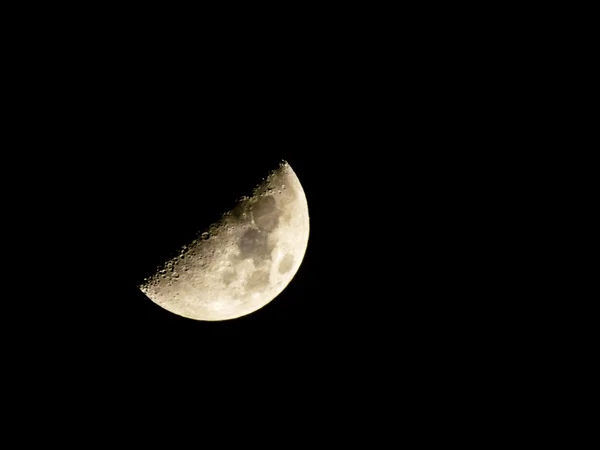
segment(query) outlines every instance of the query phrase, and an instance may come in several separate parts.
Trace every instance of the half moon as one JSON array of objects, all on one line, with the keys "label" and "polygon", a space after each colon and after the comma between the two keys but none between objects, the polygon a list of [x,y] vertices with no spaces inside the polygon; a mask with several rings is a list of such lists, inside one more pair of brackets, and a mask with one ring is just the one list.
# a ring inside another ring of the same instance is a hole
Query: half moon
[{"label": "half moon", "polygon": [[299,179],[288,163],[284,161],[265,180],[254,189],[252,196],[241,198],[232,210],[224,214],[221,219],[196,239],[181,248],[177,256],[167,261],[139,287],[151,300],[170,312],[195,320],[214,321],[233,319],[252,313],[269,303],[285,289],[299,269],[307,247],[309,234],[309,220],[307,200]]}]

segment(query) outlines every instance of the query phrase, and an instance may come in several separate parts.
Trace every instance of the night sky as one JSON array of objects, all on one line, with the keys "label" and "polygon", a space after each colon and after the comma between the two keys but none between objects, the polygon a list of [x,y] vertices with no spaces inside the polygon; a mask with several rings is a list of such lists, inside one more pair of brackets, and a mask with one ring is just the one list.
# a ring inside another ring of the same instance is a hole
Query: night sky
[{"label": "night sky", "polygon": [[[411,187],[402,174],[409,173],[384,157],[374,162],[355,147],[353,154],[337,151],[309,151],[308,142],[297,143],[283,134],[267,139],[244,134],[234,142],[202,142],[190,137],[188,142],[148,140],[135,151],[135,159],[120,159],[120,153],[98,154],[94,174],[82,181],[88,190],[88,202],[78,211],[69,242],[78,248],[92,247],[93,251],[83,252],[72,272],[76,277],[77,292],[60,316],[63,331],[71,331],[97,349],[125,357],[131,351],[138,355],[164,353],[164,357],[189,352],[214,352],[222,357],[224,349],[245,350],[256,357],[284,359],[298,351],[319,358],[357,354],[370,348],[395,352],[395,346],[413,342],[408,351],[440,336],[449,304],[439,292],[450,287],[446,278],[429,278],[429,274],[446,261],[430,256],[439,249],[434,246],[433,223],[421,221],[421,209],[409,195],[425,195],[426,184]],[[217,220],[239,196],[247,194],[282,158],[288,161],[300,179],[307,197],[311,228],[307,251],[300,269],[286,289],[272,302],[249,316],[223,322],[203,322],[180,317],[157,306],[139,290],[136,285],[179,246],[189,241],[195,232]],[[296,151],[277,151],[288,146]]]},{"label": "night sky", "polygon": [[[105,437],[113,448],[120,430],[113,418],[121,416],[122,429],[153,440],[157,429],[189,438],[190,445],[214,448],[202,439],[211,426],[204,416],[225,426],[216,445],[230,447],[229,436],[266,438],[280,435],[270,417],[295,428],[277,442],[278,449],[293,446],[299,437],[324,430],[336,441],[340,436],[363,448],[380,448],[374,439],[387,431],[395,445],[415,422],[419,441],[432,435],[451,441],[433,422],[450,423],[449,430],[479,430],[478,421],[500,424],[494,439],[513,425],[515,411],[536,416],[520,406],[538,380],[523,381],[546,337],[533,329],[546,305],[534,284],[525,291],[519,285],[537,268],[532,243],[540,231],[526,221],[546,186],[540,184],[524,202],[519,181],[537,174],[545,157],[534,128],[536,92],[551,70],[526,78],[544,32],[526,46],[499,11],[488,13],[447,5],[461,20],[428,3],[421,14],[376,9],[368,18],[364,6],[334,6],[330,14],[296,5],[288,14],[266,5],[260,23],[228,3],[228,12],[217,16],[175,9],[169,20],[162,5],[155,20],[144,16],[152,7],[138,8],[128,17],[119,9],[104,12],[58,11],[60,20],[32,7],[7,35],[7,58],[5,92],[17,98],[7,109],[4,129],[16,135],[3,146],[4,203],[16,209],[2,216],[13,229],[3,237],[17,248],[7,250],[2,322],[2,368],[9,377],[4,398],[16,397],[7,414],[26,426],[17,439],[38,435],[47,443],[54,439],[30,423],[37,414],[53,433],[83,438],[76,448],[86,448]],[[231,208],[238,197],[248,194],[282,160],[288,161],[305,189],[310,217],[310,237],[302,265],[283,293],[258,311],[233,321],[203,322],[177,316],[153,303],[137,287],[166,257]],[[509,403],[509,414],[494,422],[484,412]],[[148,414],[135,431],[129,405]],[[261,422],[245,433],[239,429],[252,418]],[[552,87],[541,90],[545,103],[553,100]],[[315,439],[309,446],[342,447]],[[524,22],[542,23],[539,12]],[[362,432],[367,440],[363,446],[353,438]],[[525,156],[532,147],[539,152],[528,161]],[[524,140],[519,134],[530,129],[534,136]],[[59,414],[64,408],[77,420]],[[498,16],[498,29],[488,26]]]},{"label": "night sky", "polygon": [[[398,342],[428,342],[448,331],[447,314],[461,315],[447,298],[459,295],[454,286],[462,278],[451,275],[460,259],[460,239],[454,234],[460,217],[460,178],[447,169],[458,162],[456,157],[435,148],[446,135],[438,128],[433,133],[412,102],[398,115],[396,128],[390,129],[390,111],[373,109],[364,99],[347,109],[328,97],[327,103],[339,106],[333,110],[312,101],[330,91],[324,88],[303,99],[290,93],[289,101],[298,107],[279,108],[267,100],[251,114],[242,117],[227,114],[233,103],[213,96],[209,105],[195,115],[192,107],[177,110],[162,102],[149,109],[100,109],[95,121],[82,120],[65,145],[87,147],[79,153],[53,156],[53,165],[63,160],[69,175],[57,180],[45,206],[47,216],[62,217],[56,224],[55,254],[67,259],[69,300],[51,311],[60,332],[112,352],[134,345],[136,353],[152,352],[157,344],[168,354],[201,345],[205,352],[231,341],[259,353],[285,355],[294,347],[323,356],[332,351],[352,354],[363,346],[389,349]],[[189,241],[195,232],[211,224],[233,205],[236,198],[249,193],[282,159],[288,161],[300,179],[307,197],[311,225],[307,253],[296,277],[274,301],[251,315],[231,321],[206,323],[178,317],[154,304],[135,286],[175,249]]]},{"label": "night sky", "polygon": [[[120,76],[103,72],[78,79],[69,104],[62,98],[62,110],[40,112],[49,118],[37,132],[45,142],[60,143],[61,150],[45,153],[35,161],[41,173],[48,167],[59,168],[45,173],[50,189],[40,189],[35,215],[51,222],[45,230],[50,236],[47,264],[61,273],[42,284],[48,297],[38,298],[34,314],[26,314],[24,329],[34,329],[40,346],[54,349],[40,352],[76,364],[100,364],[108,370],[153,368],[205,374],[217,366],[232,367],[245,360],[247,368],[300,366],[307,371],[339,373],[354,365],[387,367],[406,360],[413,369],[431,361],[441,366],[459,355],[479,353],[477,337],[496,320],[484,290],[498,286],[486,283],[485,265],[479,263],[492,237],[481,234],[489,218],[477,211],[490,200],[477,187],[494,170],[490,161],[468,150],[481,147],[486,125],[456,97],[459,91],[437,82],[433,67],[406,63],[400,83],[383,48],[365,51],[365,63],[356,67],[357,52],[305,54],[306,64],[285,55],[279,61],[251,59],[242,79],[218,64],[199,81],[193,68],[155,67],[141,55],[119,61]],[[174,251],[230,209],[235,199],[250,192],[282,159],[290,162],[307,195],[311,232],[303,264],[287,288],[272,302],[249,316],[222,322],[202,322],[179,317],[154,304],[136,286]],[[45,90],[46,105],[57,104],[52,90]],[[234,377],[238,370],[225,371]]]}]

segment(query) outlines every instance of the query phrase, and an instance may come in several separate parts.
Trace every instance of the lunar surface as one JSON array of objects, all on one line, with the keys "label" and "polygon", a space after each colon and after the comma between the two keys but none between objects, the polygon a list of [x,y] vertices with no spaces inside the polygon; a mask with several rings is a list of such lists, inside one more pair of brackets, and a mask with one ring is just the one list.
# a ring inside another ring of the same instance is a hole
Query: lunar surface
[{"label": "lunar surface", "polygon": [[307,200],[299,180],[289,164],[285,161],[255,188],[251,196],[239,199],[234,208],[224,214],[220,220],[198,235],[196,239],[181,248],[177,256],[167,261],[139,287],[152,301],[171,312],[192,319],[208,321],[228,320],[249,314],[263,307],[283,291],[298,271],[307,248],[309,233],[309,220]]}]

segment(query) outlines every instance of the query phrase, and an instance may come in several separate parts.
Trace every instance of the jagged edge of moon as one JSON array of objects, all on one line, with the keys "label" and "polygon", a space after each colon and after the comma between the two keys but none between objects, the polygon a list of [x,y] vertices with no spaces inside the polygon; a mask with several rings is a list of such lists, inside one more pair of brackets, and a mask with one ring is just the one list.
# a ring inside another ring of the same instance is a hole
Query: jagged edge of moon
[{"label": "jagged edge of moon", "polygon": [[245,202],[253,198],[257,198],[261,195],[267,194],[271,190],[268,186],[275,176],[282,170],[285,174],[291,168],[289,164],[286,160],[281,160],[277,168],[272,169],[267,177],[262,178],[261,182],[255,185],[251,195],[238,197],[231,209],[221,213],[221,218],[207,227],[202,228],[195,233],[195,236],[190,243],[182,245],[178,251],[172,253],[173,256],[168,257],[165,263],[157,265],[155,273],[152,275],[144,278],[142,282],[136,287],[144,292],[160,283],[159,277],[178,277],[177,269],[180,263],[183,263],[187,255],[196,251],[203,242],[217,236],[226,224],[224,219],[231,215],[236,206],[241,205]]}]

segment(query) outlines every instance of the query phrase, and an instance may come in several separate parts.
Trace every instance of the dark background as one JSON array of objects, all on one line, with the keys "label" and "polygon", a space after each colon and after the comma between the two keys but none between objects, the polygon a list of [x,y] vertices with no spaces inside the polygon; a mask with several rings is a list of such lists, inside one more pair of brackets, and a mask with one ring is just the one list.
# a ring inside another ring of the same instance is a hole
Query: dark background
[{"label": "dark background", "polygon": [[[59,292],[69,292],[65,303],[49,308],[62,356],[91,361],[101,354],[108,367],[148,364],[163,369],[175,363],[203,372],[217,361],[225,367],[245,361],[253,365],[282,368],[289,364],[334,374],[356,363],[394,366],[406,358],[419,366],[445,357],[453,361],[466,350],[479,345],[473,338],[486,324],[487,311],[475,322],[470,320],[482,305],[471,297],[481,281],[473,278],[477,254],[469,262],[461,236],[478,225],[461,218],[460,177],[454,178],[455,157],[436,149],[425,119],[416,119],[410,102],[399,115],[376,104],[355,101],[354,106],[323,110],[322,103],[301,101],[292,82],[280,95],[289,103],[284,109],[272,105],[269,95],[250,103],[211,97],[202,114],[177,102],[157,102],[148,109],[138,107],[122,112],[117,106],[103,107],[69,125],[78,131],[68,135],[81,160],[64,180],[59,180],[62,216],[57,253],[67,277],[61,278]],[[174,250],[189,240],[197,230],[217,220],[239,196],[246,194],[282,159],[289,161],[302,183],[308,199],[311,231],[304,263],[286,290],[263,309],[240,319],[211,323],[181,318],[155,305],[135,286]],[[234,111],[240,103],[250,109],[242,118],[209,112],[225,103]],[[331,95],[327,86],[315,86],[314,97]],[[395,116],[396,125],[382,134],[381,125]],[[65,164],[71,164],[73,153],[64,153]],[[48,203],[51,214],[56,215],[56,204]]]},{"label": "dark background", "polygon": [[[230,444],[233,439],[276,441],[279,449],[310,439],[310,448],[346,440],[363,447],[381,447],[373,442],[512,439],[512,431],[548,435],[546,416],[558,417],[556,386],[572,389],[560,376],[577,365],[555,357],[559,351],[576,356],[562,312],[574,295],[553,292],[559,278],[538,262],[556,260],[555,238],[546,225],[566,218],[554,198],[570,200],[564,170],[555,169],[573,147],[574,135],[559,122],[573,107],[560,107],[559,97],[576,98],[578,85],[561,78],[564,70],[579,78],[580,53],[565,35],[573,36],[549,8],[480,8],[425,4],[387,10],[354,5],[282,8],[223,4],[224,12],[158,8],[146,4],[131,11],[94,6],[94,11],[51,5],[21,5],[23,14],[6,13],[3,30],[2,206],[4,258],[0,357],[8,431],[15,430],[19,439],[78,441],[79,448],[133,434],[134,444],[166,434],[169,449],[179,437],[193,445]],[[284,292],[262,309],[241,319],[210,323],[181,318],[158,307],[136,288],[141,279],[196,230],[214,221],[240,196],[251,190],[282,158],[290,162],[306,191],[312,230],[302,267]]]},{"label": "dark background", "polygon": [[[364,330],[377,331],[375,322],[410,303],[397,301],[402,294],[400,273],[421,262],[405,259],[414,246],[425,246],[424,240],[411,234],[427,206],[417,199],[428,195],[438,162],[436,152],[422,142],[431,138],[424,98],[425,83],[417,75],[401,76],[391,70],[391,56],[372,48],[363,54],[370,62],[318,42],[275,44],[265,51],[245,47],[242,41],[207,48],[194,59],[172,47],[165,49],[147,43],[132,49],[120,42],[105,56],[106,40],[98,47],[92,40],[71,45],[71,52],[50,52],[51,57],[39,65],[48,75],[35,100],[43,106],[34,112],[46,120],[37,136],[56,145],[44,156],[53,167],[62,166],[48,193],[55,201],[47,202],[48,214],[60,217],[58,259],[67,255],[73,298],[60,316],[61,328],[82,330],[92,341],[111,346],[112,338],[97,336],[96,329],[109,329],[117,335],[154,338],[181,333],[184,345],[216,339],[265,340],[267,353],[295,344],[320,346],[334,338],[350,343]],[[283,158],[297,171],[308,197],[312,231],[305,261],[291,286],[265,309],[238,321],[210,324],[179,318],[149,302],[135,286],[173,249],[186,242],[197,229],[212,223],[240,196],[250,191]]]},{"label": "dark background", "polygon": [[[111,89],[115,102],[97,96],[91,85],[81,92],[87,108],[70,105],[61,110],[66,123],[50,131],[70,149],[58,154],[65,167],[51,194],[58,202],[47,202],[48,214],[61,214],[58,253],[69,275],[62,286],[71,294],[59,317],[61,331],[78,330],[77,348],[83,341],[115,353],[132,344],[136,353],[153,353],[162,347],[166,354],[196,352],[196,346],[222,356],[221,346],[229,342],[273,362],[294,353],[293,347],[328,361],[332,354],[354,354],[364,345],[396,354],[405,337],[423,344],[440,336],[442,321],[449,308],[446,291],[452,282],[446,271],[451,255],[444,247],[457,245],[449,236],[461,201],[441,187],[448,178],[447,153],[436,150],[427,118],[419,118],[418,103],[403,102],[400,113],[382,106],[383,94],[374,94],[376,101],[359,99],[340,80],[335,91],[322,81],[309,87],[302,79],[293,76],[277,84],[257,79],[252,88],[261,94],[251,101],[238,96],[235,87],[219,83],[199,98],[182,91],[173,101],[157,100],[151,90],[136,95],[128,109],[122,103],[132,92],[121,84]],[[291,164],[306,190],[311,221],[311,235],[305,259],[292,284],[274,301],[256,313],[240,319],[218,323],[205,323],[177,317],[149,301],[135,286],[172,251],[190,239],[194,232],[218,219],[239,196],[246,194],[283,158]],[[304,87],[312,96],[298,91]]]},{"label": "dark background", "polygon": [[[225,396],[254,397],[253,405],[270,398],[293,404],[307,397],[317,406],[332,399],[338,410],[362,402],[384,402],[395,396],[426,410],[430,400],[451,410],[465,389],[474,392],[494,376],[512,377],[499,362],[508,356],[524,317],[519,297],[504,280],[527,276],[498,255],[510,246],[509,233],[519,227],[519,219],[502,213],[501,202],[515,175],[501,171],[517,142],[508,131],[523,127],[511,102],[511,81],[521,75],[497,64],[495,40],[477,40],[478,32],[449,34],[406,25],[407,17],[401,25],[360,28],[348,22],[351,34],[325,26],[321,34],[309,30],[244,39],[218,35],[186,36],[186,27],[167,44],[160,32],[113,37],[105,31],[80,40],[81,31],[52,34],[53,39],[34,38],[29,52],[19,53],[22,63],[14,66],[21,86],[11,119],[21,124],[16,152],[24,157],[27,174],[6,192],[27,191],[30,199],[19,203],[26,238],[17,242],[25,280],[14,283],[27,300],[10,302],[19,312],[5,316],[7,350],[48,376],[41,383],[33,369],[26,372],[44,394],[81,389],[85,403],[135,395],[149,404],[170,395],[196,407],[195,399]],[[136,288],[138,283],[197,230],[218,219],[239,196],[246,194],[283,158],[291,164],[306,191],[311,223],[310,239],[302,266],[288,287],[272,302],[253,314],[235,320],[209,323],[182,318],[158,307]],[[493,385],[500,396],[508,384]],[[528,171],[517,155],[517,170]]]}]

